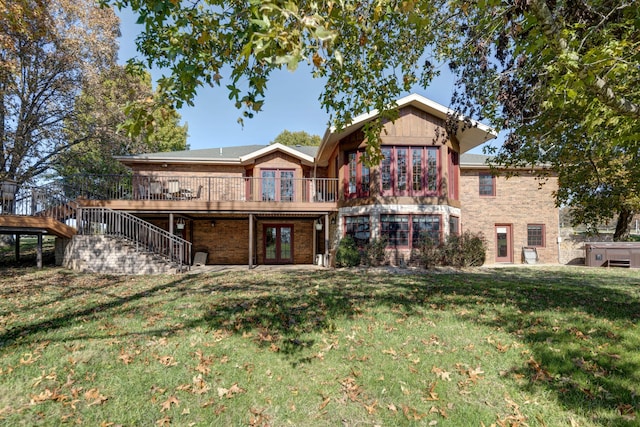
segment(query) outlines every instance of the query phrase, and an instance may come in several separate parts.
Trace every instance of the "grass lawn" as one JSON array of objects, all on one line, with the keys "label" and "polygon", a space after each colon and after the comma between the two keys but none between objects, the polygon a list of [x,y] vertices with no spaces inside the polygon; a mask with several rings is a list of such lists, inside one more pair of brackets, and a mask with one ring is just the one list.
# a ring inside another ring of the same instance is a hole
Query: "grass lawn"
[{"label": "grass lawn", "polygon": [[2,269],[0,280],[0,425],[21,426],[73,424],[100,426],[227,426],[398,426],[640,426],[640,273],[633,269],[539,268],[486,269],[420,274],[392,274],[362,270],[261,273],[255,272],[139,277],[77,274],[63,269]]}]

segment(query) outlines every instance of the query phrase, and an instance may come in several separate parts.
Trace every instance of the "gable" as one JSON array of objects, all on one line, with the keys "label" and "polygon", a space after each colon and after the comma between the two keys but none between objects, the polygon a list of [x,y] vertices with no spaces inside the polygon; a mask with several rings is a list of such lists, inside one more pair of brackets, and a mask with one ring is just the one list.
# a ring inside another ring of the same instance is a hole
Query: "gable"
[{"label": "gable", "polygon": [[399,110],[399,117],[393,122],[389,121],[384,124],[384,129],[380,137],[383,144],[424,145],[438,145],[443,144],[446,133],[444,127],[444,121],[435,117],[429,113],[412,106],[407,106]]}]

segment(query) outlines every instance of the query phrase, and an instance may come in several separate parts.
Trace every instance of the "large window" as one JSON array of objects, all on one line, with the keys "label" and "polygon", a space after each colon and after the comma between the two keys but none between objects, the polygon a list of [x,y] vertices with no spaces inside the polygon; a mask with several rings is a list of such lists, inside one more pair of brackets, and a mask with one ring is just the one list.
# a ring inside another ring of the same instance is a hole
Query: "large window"
[{"label": "large window", "polygon": [[440,216],[430,215],[414,215],[412,218],[412,239],[413,247],[418,247],[422,239],[427,239],[431,242],[436,243],[440,243]]},{"label": "large window", "polygon": [[545,247],[545,241],[544,237],[545,233],[545,228],[543,224],[528,224],[527,227],[527,245],[537,247]]},{"label": "large window", "polygon": [[381,236],[387,240],[387,247],[417,247],[423,238],[428,238],[435,242],[439,242],[441,238],[441,228],[440,224],[441,218],[439,215],[407,215],[385,214],[380,216],[380,226]]},{"label": "large window", "polygon": [[409,215],[381,215],[380,218],[381,236],[387,239],[387,246],[392,247],[405,247],[409,246]]},{"label": "large window", "polygon": [[382,147],[382,154],[383,158],[380,169],[382,195],[400,195],[420,196],[437,194],[439,189],[439,180],[438,147]]},{"label": "large window", "polygon": [[347,197],[366,197],[369,195],[370,187],[370,168],[363,163],[365,157],[365,153],[361,151],[357,152],[351,152],[347,153],[347,179],[345,191]]},{"label": "large window", "polygon": [[351,216],[349,217],[345,217],[345,236],[350,236],[356,243],[358,247],[362,247],[369,243],[370,237],[370,225],[369,216]]},{"label": "large window", "polygon": [[495,178],[491,174],[487,174],[481,173],[479,176],[479,196],[496,196],[495,182]]}]

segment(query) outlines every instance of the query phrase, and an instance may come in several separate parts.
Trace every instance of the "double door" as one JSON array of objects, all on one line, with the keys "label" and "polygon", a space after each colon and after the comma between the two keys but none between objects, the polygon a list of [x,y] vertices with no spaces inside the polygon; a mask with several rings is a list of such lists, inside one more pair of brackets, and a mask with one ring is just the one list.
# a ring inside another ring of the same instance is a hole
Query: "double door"
[{"label": "double door", "polygon": [[293,225],[264,225],[263,231],[265,264],[282,264],[293,263]]}]

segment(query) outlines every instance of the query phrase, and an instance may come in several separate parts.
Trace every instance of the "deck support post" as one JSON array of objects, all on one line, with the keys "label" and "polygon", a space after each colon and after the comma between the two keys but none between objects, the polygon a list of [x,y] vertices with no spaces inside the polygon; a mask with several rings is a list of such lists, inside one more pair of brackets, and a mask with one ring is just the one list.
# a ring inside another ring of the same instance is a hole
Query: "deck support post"
[{"label": "deck support post", "polygon": [[325,234],[325,252],[324,257],[323,264],[326,268],[330,266],[329,255],[329,240],[330,236],[329,227],[329,214],[325,214],[325,228],[324,226]]},{"label": "deck support post", "polygon": [[15,237],[14,241],[15,247],[15,258],[17,264],[20,260],[20,234],[16,234]]},{"label": "deck support post", "polygon": [[169,221],[168,232],[173,235],[174,231],[174,215],[173,213],[169,213]]},{"label": "deck support post", "polygon": [[42,258],[43,250],[43,238],[42,233],[38,233],[37,236],[37,243],[36,256],[37,268],[41,269],[43,266],[43,256]]},{"label": "deck support post", "polygon": [[248,268],[251,269],[253,268],[253,250],[254,246],[253,242],[254,238],[253,233],[254,227],[253,222],[253,214],[249,213],[249,248],[248,253],[249,257],[248,262]]},{"label": "deck support post", "polygon": [[312,263],[315,264],[317,263],[317,256],[318,252],[317,241],[317,237],[318,233],[316,227],[318,220],[314,220],[312,226],[313,231],[312,234],[312,240],[313,254]]}]

